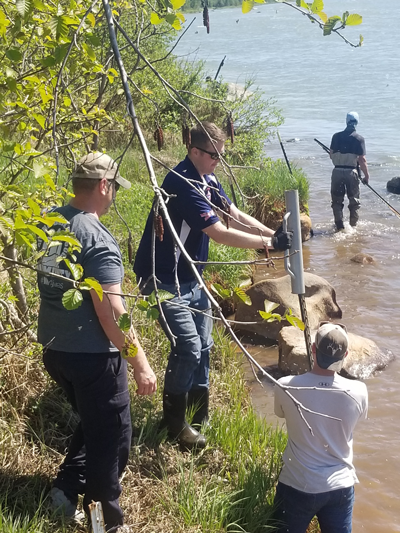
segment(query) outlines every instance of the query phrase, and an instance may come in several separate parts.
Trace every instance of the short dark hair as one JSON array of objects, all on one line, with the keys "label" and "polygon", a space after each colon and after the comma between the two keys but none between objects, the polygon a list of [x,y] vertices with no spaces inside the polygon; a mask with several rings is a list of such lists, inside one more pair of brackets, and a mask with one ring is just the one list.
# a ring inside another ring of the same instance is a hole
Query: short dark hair
[{"label": "short dark hair", "polygon": [[206,148],[209,142],[210,142],[209,137],[215,142],[225,142],[227,138],[226,133],[213,123],[204,121],[192,128],[190,132],[190,145],[194,147]]},{"label": "short dark hair", "polygon": [[73,179],[72,177],[72,185],[73,191],[74,193],[91,192],[95,190],[101,180],[100,179],[84,178],[78,178],[74,177]]}]

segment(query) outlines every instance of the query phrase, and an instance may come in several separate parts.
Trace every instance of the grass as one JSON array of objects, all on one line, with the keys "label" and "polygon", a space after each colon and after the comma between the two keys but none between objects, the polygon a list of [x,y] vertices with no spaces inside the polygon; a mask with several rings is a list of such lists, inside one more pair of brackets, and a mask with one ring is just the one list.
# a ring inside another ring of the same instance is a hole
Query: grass
[{"label": "grass", "polygon": [[254,170],[250,169],[240,175],[239,182],[243,192],[248,198],[246,201],[246,207],[249,213],[269,227],[276,230],[281,221],[286,210],[285,205],[285,190],[297,189],[299,194],[300,211],[308,214],[309,184],[307,179],[303,172],[295,167],[292,167],[293,175],[289,173],[288,169],[284,161],[280,160],[274,161],[266,160],[263,168],[259,170]]},{"label": "grass", "polygon": [[[128,524],[134,525],[134,531],[150,533],[263,533],[271,529],[271,508],[286,438],[284,434],[268,425],[254,412],[243,376],[243,359],[230,340],[219,328],[215,328],[215,345],[211,359],[211,423],[205,430],[208,441],[208,447],[197,455],[179,452],[177,445],[165,441],[165,433],[157,432],[162,410],[162,388],[151,398],[136,397],[133,376],[129,376],[132,401],[132,418],[134,434],[129,462],[124,474],[121,502]],[[0,352],[0,533],[74,533],[83,530],[56,519],[47,510],[46,496],[64,454],[77,419],[59,388],[55,386],[43,368],[40,347],[30,342],[23,334],[8,344],[9,352]],[[127,244],[128,226],[134,237],[133,250],[134,254],[154,197],[141,156],[132,149],[120,170],[132,183],[132,188],[118,193],[117,204],[125,223],[113,211],[103,220],[122,246],[126,268],[126,291],[133,292],[135,283],[134,275],[128,261]],[[166,338],[157,323],[148,321],[141,313],[135,311],[134,320],[141,340],[158,380],[162,384],[169,348]],[[252,274],[234,266],[207,267],[206,274],[208,280],[222,280],[229,286],[237,286],[242,276]],[[210,260],[239,260],[249,258],[249,252],[234,248],[211,246]],[[36,289],[34,276],[26,272],[24,281],[33,294]],[[173,166],[177,161],[170,154],[162,154]],[[7,299],[8,291],[3,285],[2,298]],[[32,306],[32,317],[37,312]]]},{"label": "grass", "polygon": [[[243,377],[242,360],[229,338],[216,329],[211,372],[211,422],[206,430],[209,446],[199,454],[181,453],[176,445],[165,442],[165,435],[158,435],[157,428],[161,415],[161,390],[152,398],[135,397],[133,380],[130,374],[130,386],[132,393],[132,418],[135,431],[129,463],[124,475],[121,502],[128,524],[137,524],[137,530],[161,533],[205,532],[209,533],[240,532],[256,533],[264,531],[269,519],[274,488],[284,445],[284,438],[280,432],[274,430],[254,413]],[[0,431],[0,533],[73,533],[81,530],[57,520],[46,510],[46,496],[53,478],[65,452],[69,437],[77,421],[59,388],[52,383],[43,367],[37,350],[29,359],[10,353],[3,361],[0,377],[0,397],[2,412]],[[135,320],[150,360],[161,382],[169,347],[159,326],[144,319],[139,315]]]}]

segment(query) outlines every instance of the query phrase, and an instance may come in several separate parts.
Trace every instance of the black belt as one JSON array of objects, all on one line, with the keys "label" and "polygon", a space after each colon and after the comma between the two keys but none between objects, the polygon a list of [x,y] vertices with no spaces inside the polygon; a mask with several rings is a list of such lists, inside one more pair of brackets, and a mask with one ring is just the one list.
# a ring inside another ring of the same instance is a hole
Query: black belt
[{"label": "black belt", "polygon": [[335,168],[349,169],[356,170],[356,167],[350,166],[340,165],[336,165]]}]

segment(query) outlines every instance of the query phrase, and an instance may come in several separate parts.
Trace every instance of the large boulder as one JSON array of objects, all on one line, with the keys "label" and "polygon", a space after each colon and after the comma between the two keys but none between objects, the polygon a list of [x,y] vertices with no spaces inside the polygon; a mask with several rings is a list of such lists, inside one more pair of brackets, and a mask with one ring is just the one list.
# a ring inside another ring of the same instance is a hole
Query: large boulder
[{"label": "large boulder", "polygon": [[394,177],[387,182],[387,189],[388,191],[396,194],[400,194],[400,177]]},{"label": "large boulder", "polygon": [[[385,353],[380,350],[374,341],[368,339],[348,332],[349,342],[349,351],[340,374],[350,378],[361,379],[365,379],[369,377],[377,371],[385,368],[394,357],[390,351]],[[284,374],[302,374],[308,370],[308,360],[304,335],[304,332],[292,326],[282,328],[280,332],[278,340],[279,348],[279,369]],[[314,338],[316,329],[310,333],[313,340]]]},{"label": "large boulder", "polygon": [[[241,330],[253,332],[270,339],[277,340],[280,330],[289,324],[286,320],[271,322],[267,322],[261,319],[259,312],[264,310],[264,300],[280,304],[274,312],[284,315],[289,308],[300,319],[301,314],[298,295],[292,294],[290,276],[286,275],[278,278],[260,281],[246,291],[253,304],[249,306],[239,302],[236,314],[236,321],[245,322],[253,322],[253,324],[245,324],[236,326]],[[336,294],[334,288],[325,279],[310,273],[304,273],[306,305],[310,328],[315,330],[321,320],[337,319],[342,317],[342,312],[336,301]]]}]

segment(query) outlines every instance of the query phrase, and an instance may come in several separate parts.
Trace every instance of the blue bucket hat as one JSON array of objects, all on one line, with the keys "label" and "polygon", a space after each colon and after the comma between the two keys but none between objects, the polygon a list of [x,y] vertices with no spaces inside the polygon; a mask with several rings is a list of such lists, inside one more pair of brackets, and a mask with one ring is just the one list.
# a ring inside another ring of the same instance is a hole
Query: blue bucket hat
[{"label": "blue bucket hat", "polygon": [[346,124],[355,126],[358,124],[359,120],[359,116],[357,112],[348,112],[346,118]]}]

